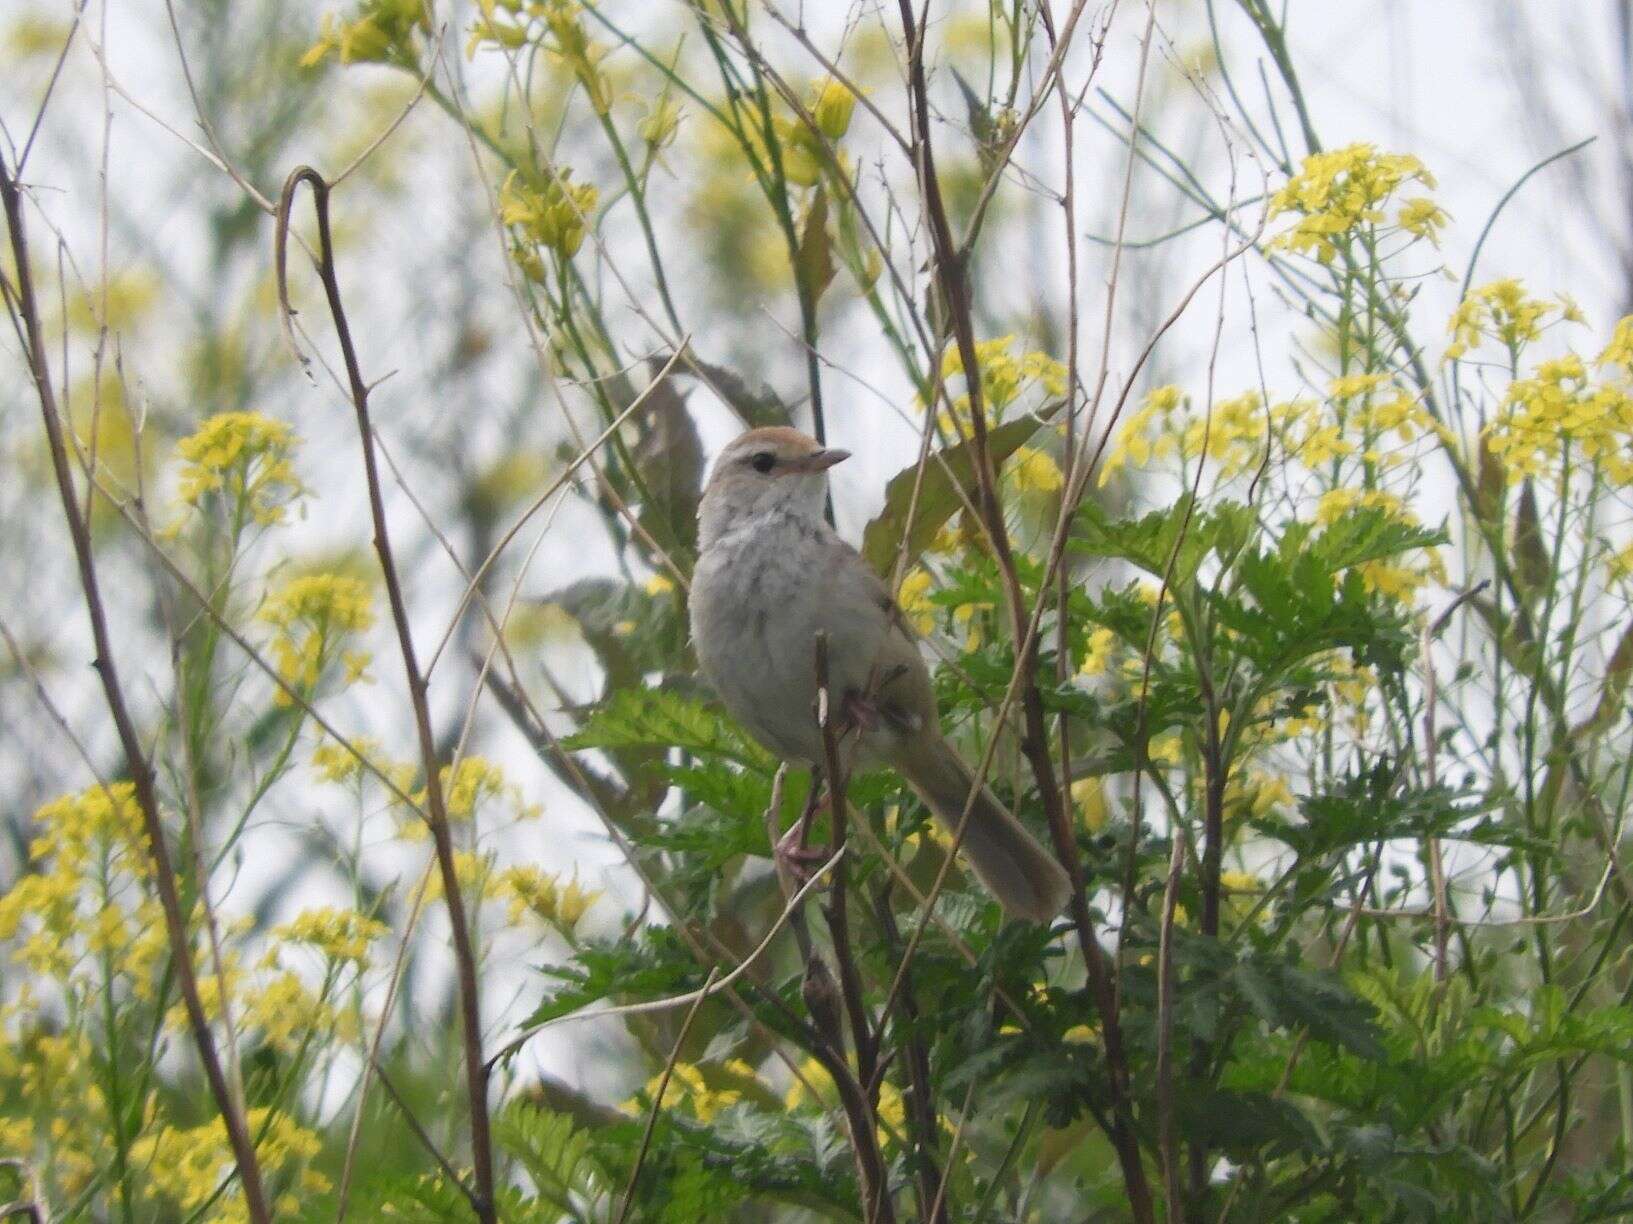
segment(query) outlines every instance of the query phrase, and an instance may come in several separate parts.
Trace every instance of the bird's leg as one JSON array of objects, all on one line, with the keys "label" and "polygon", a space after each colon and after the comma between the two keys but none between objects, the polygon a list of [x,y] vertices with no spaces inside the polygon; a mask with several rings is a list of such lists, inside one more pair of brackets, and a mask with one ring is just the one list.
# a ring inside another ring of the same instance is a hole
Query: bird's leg
[{"label": "bird's leg", "polygon": [[863,732],[871,732],[879,726],[881,719],[881,710],[871,696],[853,689],[848,690],[841,702],[840,713],[845,725]]},{"label": "bird's leg", "polygon": [[780,879],[794,882],[794,892],[808,881],[816,868],[828,858],[827,849],[808,845],[811,824],[826,799],[826,791],[819,771],[813,768],[809,793],[802,813],[788,831],[773,842],[773,860]]}]

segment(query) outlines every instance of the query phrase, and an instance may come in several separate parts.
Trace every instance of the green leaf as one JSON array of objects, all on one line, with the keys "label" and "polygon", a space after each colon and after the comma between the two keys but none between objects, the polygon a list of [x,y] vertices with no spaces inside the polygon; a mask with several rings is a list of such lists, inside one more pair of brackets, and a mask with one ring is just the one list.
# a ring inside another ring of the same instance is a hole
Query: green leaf
[{"label": "green leaf", "polygon": [[575,952],[571,964],[541,967],[540,972],[565,983],[518,1026],[523,1030],[606,999],[634,1002],[667,997],[697,988],[705,980],[692,955],[671,929],[649,926],[635,939],[584,943]]},{"label": "green leaf", "polygon": [[1252,508],[1235,503],[1221,503],[1205,511],[1199,510],[1187,493],[1172,506],[1132,520],[1112,518],[1100,504],[1086,500],[1078,515],[1078,532],[1071,543],[1074,550],[1090,556],[1121,559],[1157,577],[1169,574],[1174,587],[1186,585],[1210,550],[1234,552],[1248,541],[1257,524]]},{"label": "green leaf", "polygon": [[1176,1095],[1178,1120],[1185,1136],[1192,1141],[1202,1140],[1232,1159],[1245,1162],[1261,1154],[1272,1157],[1300,1152],[1317,1153],[1324,1147],[1319,1134],[1303,1113],[1288,1101],[1263,1093],[1221,1090],[1207,1091],[1188,1089]]},{"label": "green leaf", "polygon": [[594,1203],[605,1191],[607,1180],[591,1158],[591,1135],[576,1128],[572,1119],[519,1098],[493,1119],[493,1136],[500,1146],[521,1161],[540,1196],[558,1210],[578,1215],[575,1201]]},{"label": "green leaf", "polygon": [[814,193],[802,227],[794,262],[797,279],[812,305],[818,303],[833,279],[836,271],[832,253],[832,246],[827,226],[828,211],[826,189],[819,185]]},{"label": "green leaf", "polygon": [[677,749],[701,755],[727,759],[768,774],[775,769],[774,759],[715,709],[671,690],[658,688],[629,688],[616,691],[590,713],[576,733],[562,741],[568,750],[599,749],[614,751],[641,748],[660,750]]},{"label": "green leaf", "polygon": [[[902,470],[888,483],[884,508],[865,528],[861,553],[877,574],[889,575],[904,541],[907,564],[916,560],[941,528],[976,491],[972,444],[963,442],[928,456],[911,523],[907,520],[916,478],[916,466]],[[1030,439],[1060,407],[1058,403],[992,429],[988,434],[988,448],[994,464],[1000,464]]]},{"label": "green leaf", "polygon": [[1344,1048],[1368,1060],[1383,1060],[1387,1054],[1375,1026],[1373,1008],[1330,973],[1302,969],[1263,956],[1241,960],[1228,971],[1222,984],[1233,991],[1268,1025],[1288,1029],[1307,1028],[1313,1040]]},{"label": "green leaf", "polygon": [[1290,527],[1283,537],[1281,551],[1284,559],[1307,553],[1335,572],[1372,561],[1380,560],[1447,543],[1445,530],[1428,528],[1409,523],[1378,507],[1363,507],[1341,516],[1312,539],[1306,539],[1307,528],[1300,524]]}]

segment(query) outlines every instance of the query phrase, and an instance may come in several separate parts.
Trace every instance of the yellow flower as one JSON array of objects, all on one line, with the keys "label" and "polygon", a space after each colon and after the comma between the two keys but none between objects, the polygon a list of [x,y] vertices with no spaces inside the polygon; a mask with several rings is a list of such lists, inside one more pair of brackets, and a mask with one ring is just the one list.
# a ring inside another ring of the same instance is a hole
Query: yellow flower
[{"label": "yellow flower", "polygon": [[[1633,399],[1622,387],[1592,380],[1583,361],[1572,353],[1540,364],[1531,378],[1515,379],[1505,397],[1503,409],[1486,430],[1485,445],[1503,462],[1510,484],[1532,477],[1558,484],[1563,478],[1566,448],[1575,462],[1598,465],[1609,483],[1622,488],[1633,484],[1633,459],[1626,442],[1633,433]],[[1614,338],[1609,351],[1618,348]],[[1619,357],[1606,364],[1620,364]]]},{"label": "yellow flower", "polygon": [[896,603],[902,614],[918,634],[927,636],[934,628],[934,605],[929,597],[933,581],[929,572],[921,568],[915,568],[904,577],[897,594]]},{"label": "yellow flower", "polygon": [[839,140],[845,135],[849,127],[857,98],[845,85],[831,78],[825,78],[814,90],[809,109],[816,124],[824,136],[831,140]]},{"label": "yellow flower", "polygon": [[[790,1113],[809,1105],[821,1109],[831,1109],[836,1106],[838,1099],[831,1075],[815,1058],[807,1058],[800,1066],[800,1077],[795,1079],[785,1095],[785,1107]],[[900,1091],[887,1081],[880,1086],[877,1114],[881,1130],[880,1141],[887,1141],[894,1135],[900,1135],[905,1128],[906,1114],[905,1102]],[[807,1082],[812,1090],[807,1091]]]},{"label": "yellow flower", "polygon": [[1079,669],[1079,674],[1091,677],[1102,675],[1106,672],[1118,641],[1115,630],[1099,626],[1090,633],[1084,660]]},{"label": "yellow flower", "polygon": [[[246,1219],[240,1183],[227,1177],[235,1165],[224,1122],[218,1117],[193,1128],[159,1127],[141,1135],[131,1145],[131,1159],[145,1171],[144,1192],[148,1198],[167,1201],[184,1214],[191,1214],[214,1202],[212,1220]],[[317,1158],[323,1148],[320,1138],[285,1115],[264,1107],[248,1109],[246,1120],[250,1134],[255,1137],[259,1165],[268,1178]]]},{"label": "yellow flower", "polygon": [[1416,236],[1428,239],[1431,243],[1438,245],[1439,230],[1448,222],[1447,214],[1430,199],[1421,197],[1406,201],[1401,207],[1398,214],[1398,222],[1401,227]]},{"label": "yellow flower", "polygon": [[180,483],[180,496],[187,505],[196,506],[209,494],[221,492],[229,506],[241,506],[252,520],[265,526],[282,521],[286,507],[305,492],[295,473],[291,462],[297,441],[288,425],[255,412],[234,412],[221,413],[207,419],[195,433],[178,443],[177,451],[184,462]]},{"label": "yellow flower", "polygon": [[[1007,408],[1033,387],[1038,387],[1046,398],[1054,399],[1065,393],[1066,371],[1064,364],[1039,351],[1026,352],[1018,357],[1013,353],[1015,335],[1005,336],[975,343],[975,353],[980,369],[982,394],[989,420],[996,422]],[[961,351],[951,344],[943,354],[942,379],[949,380],[965,373]],[[969,411],[969,394],[951,398],[955,418],[967,419]]]},{"label": "yellow flower", "polygon": [[1149,760],[1154,764],[1178,765],[1182,758],[1181,737],[1176,733],[1150,740],[1148,747]]},{"label": "yellow flower", "polygon": [[1596,359],[1597,366],[1618,366],[1624,375],[1633,375],[1633,315],[1621,318],[1614,327],[1610,341]]},{"label": "yellow flower", "polygon": [[[678,1062],[672,1068],[667,1084],[663,1083],[663,1074],[652,1076],[644,1090],[649,1100],[655,1100],[660,1086],[664,1086],[664,1096],[659,1106],[668,1110],[676,1102],[687,1104],[698,1121],[706,1123],[712,1121],[719,1112],[743,1099],[743,1092],[733,1087],[711,1087],[702,1070],[694,1063]],[[730,1060],[718,1069],[735,1079],[756,1080],[752,1068],[740,1060]],[[635,1111],[641,1107],[633,1100],[625,1108]]]},{"label": "yellow flower", "polygon": [[586,226],[597,206],[598,194],[594,184],[573,184],[571,168],[561,167],[547,170],[536,177],[512,170],[501,188],[499,202],[501,219],[517,237],[554,251],[565,258],[571,258],[579,250],[586,232]]},{"label": "yellow flower", "polygon": [[1548,316],[1564,312],[1562,305],[1530,297],[1517,279],[1507,278],[1494,281],[1472,289],[1454,311],[1447,327],[1454,338],[1445,351],[1448,358],[1459,358],[1486,339],[1496,340],[1513,354],[1539,337]]},{"label": "yellow flower", "polygon": [[676,588],[673,580],[663,574],[654,574],[645,584],[645,591],[649,596],[657,598],[672,594]]},{"label": "yellow flower", "polygon": [[[367,655],[342,649],[341,645],[349,635],[367,630],[373,623],[372,598],[367,586],[359,579],[339,574],[323,573],[294,578],[268,597],[259,616],[278,631],[270,645],[281,677],[287,686],[310,696],[332,662],[343,662],[345,683],[360,679],[369,659]],[[292,704],[292,698],[280,687],[274,699],[278,705]]]},{"label": "yellow flower", "polygon": [[379,751],[379,742],[370,737],[356,737],[351,742],[351,750],[337,742],[325,739],[314,750],[310,762],[321,779],[334,783],[344,783],[362,775],[363,763],[359,757],[372,760]]},{"label": "yellow flower", "polygon": [[272,938],[310,945],[332,960],[353,962],[361,968],[367,963],[369,946],[389,932],[383,923],[355,911],[321,907],[304,910],[293,920],[272,930]]},{"label": "yellow flower", "polygon": [[422,0],[363,0],[354,11],[356,15],[351,21],[339,21],[331,15],[323,17],[318,40],[301,56],[300,67],[311,67],[321,63],[333,50],[343,64],[358,62],[411,63],[417,58],[411,40],[416,29],[429,34],[429,18]]},{"label": "yellow flower", "polygon": [[672,144],[678,130],[682,112],[669,94],[665,92],[650,106],[647,114],[638,127],[638,135],[654,151]]},{"label": "yellow flower", "polygon": [[558,877],[529,865],[520,865],[508,869],[500,876],[500,887],[511,894],[510,921],[516,923],[523,913],[530,912],[570,936],[585,913],[602,894],[597,891],[585,890],[575,877],[563,887]]},{"label": "yellow flower", "polygon": [[1061,489],[1064,481],[1060,468],[1049,454],[1036,448],[1024,446],[1015,451],[1006,468],[1006,473],[1019,493],[1052,493]]},{"label": "yellow flower", "polygon": [[1086,777],[1071,784],[1070,793],[1084,827],[1091,833],[1098,833],[1106,824],[1108,813],[1102,778]]},{"label": "yellow flower", "polygon": [[[1297,173],[1271,198],[1270,216],[1291,212],[1300,217],[1293,227],[1269,243],[1272,248],[1313,255],[1324,264],[1335,259],[1342,238],[1363,225],[1378,226],[1387,220],[1383,208],[1403,185],[1414,182],[1432,190],[1436,181],[1418,159],[1409,155],[1381,154],[1372,145],[1362,143],[1308,155]],[[1445,218],[1429,200],[1409,200],[1398,215],[1401,226],[1412,232],[1432,238],[1434,230]]]}]

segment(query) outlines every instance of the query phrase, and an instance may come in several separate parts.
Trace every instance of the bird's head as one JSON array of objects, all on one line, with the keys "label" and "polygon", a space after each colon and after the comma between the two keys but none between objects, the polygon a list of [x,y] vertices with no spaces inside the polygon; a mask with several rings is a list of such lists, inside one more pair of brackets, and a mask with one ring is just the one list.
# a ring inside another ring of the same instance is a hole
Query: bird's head
[{"label": "bird's head", "polygon": [[823,514],[827,489],[827,470],[850,456],[848,451],[824,446],[798,430],[782,426],[755,429],[741,435],[726,446],[717,458],[700,507],[700,528],[703,545],[745,520],[779,508],[818,519]]}]

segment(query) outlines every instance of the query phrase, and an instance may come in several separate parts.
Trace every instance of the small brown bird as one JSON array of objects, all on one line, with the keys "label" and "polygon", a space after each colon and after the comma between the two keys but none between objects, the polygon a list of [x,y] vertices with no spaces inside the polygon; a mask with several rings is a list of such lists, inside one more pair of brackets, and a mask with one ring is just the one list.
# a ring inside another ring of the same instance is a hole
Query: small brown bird
[{"label": "small brown bird", "polygon": [[[928,671],[884,584],[823,519],[828,469],[849,456],[789,427],[755,429],[730,442],[718,459],[700,506],[700,553],[690,597],[691,629],[702,668],[732,715],[771,751],[788,760],[817,765],[823,758],[822,738],[813,713],[817,692],[813,645],[818,631],[827,633],[831,689],[858,730],[855,763],[884,762],[897,770],[945,826],[955,830],[971,802],[972,775],[942,735]],[[983,787],[976,791],[960,849],[979,879],[1009,913],[1032,921],[1048,922],[1065,906],[1071,883],[1061,864]]]}]

